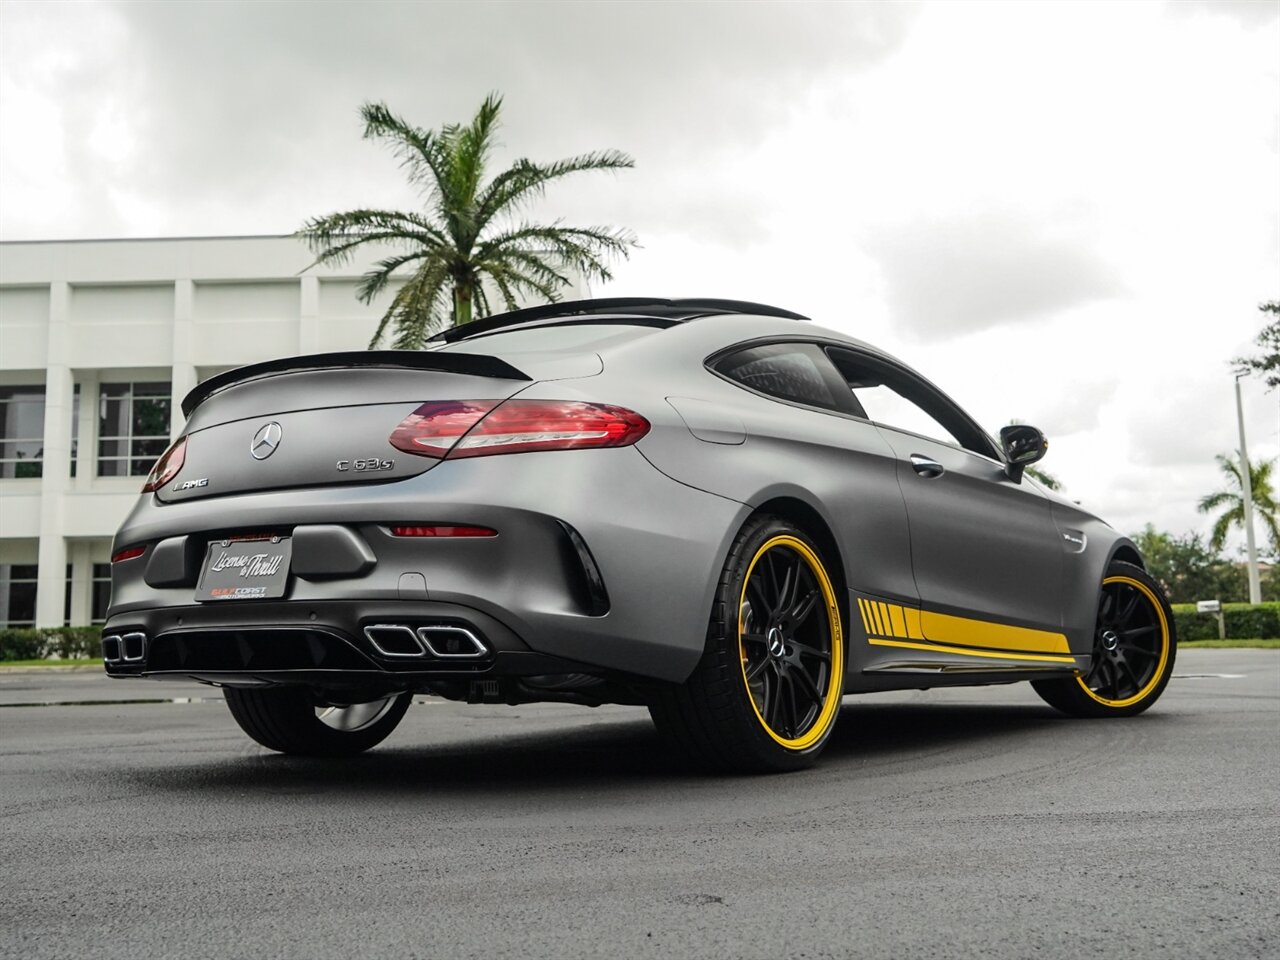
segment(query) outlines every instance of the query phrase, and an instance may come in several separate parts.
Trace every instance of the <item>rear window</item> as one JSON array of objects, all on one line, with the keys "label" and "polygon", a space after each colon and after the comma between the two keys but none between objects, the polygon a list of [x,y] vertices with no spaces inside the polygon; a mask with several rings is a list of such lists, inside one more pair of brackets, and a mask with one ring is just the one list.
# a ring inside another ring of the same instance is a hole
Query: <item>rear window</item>
[{"label": "rear window", "polygon": [[725,377],[751,389],[778,399],[835,410],[845,409],[840,399],[843,389],[837,394],[838,375],[825,353],[814,344],[790,342],[749,347],[732,354],[715,363],[715,369]]},{"label": "rear window", "polygon": [[653,326],[637,324],[570,323],[496,331],[444,346],[443,351],[505,356],[513,353],[534,352],[567,352],[594,351],[652,334],[658,329]]}]

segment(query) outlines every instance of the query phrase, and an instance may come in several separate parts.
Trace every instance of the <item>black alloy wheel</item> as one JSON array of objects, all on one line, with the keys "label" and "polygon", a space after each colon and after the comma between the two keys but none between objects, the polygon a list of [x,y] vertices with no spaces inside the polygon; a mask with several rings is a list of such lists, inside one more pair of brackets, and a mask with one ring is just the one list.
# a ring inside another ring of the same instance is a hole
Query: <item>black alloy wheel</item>
[{"label": "black alloy wheel", "polygon": [[1101,586],[1090,669],[1071,680],[1033,681],[1033,686],[1048,703],[1069,714],[1083,717],[1130,716],[1146,710],[1162,693],[1172,673],[1177,650],[1172,612],[1160,585],[1142,568],[1120,561],[1113,562]]},{"label": "black alloy wheel", "polygon": [[771,515],[749,519],[733,542],[714,599],[704,655],[686,682],[659,689],[649,706],[657,728],[705,767],[744,772],[793,771],[812,764],[829,738],[839,714],[845,670],[845,645],[839,599],[845,589],[815,540],[792,523]]}]

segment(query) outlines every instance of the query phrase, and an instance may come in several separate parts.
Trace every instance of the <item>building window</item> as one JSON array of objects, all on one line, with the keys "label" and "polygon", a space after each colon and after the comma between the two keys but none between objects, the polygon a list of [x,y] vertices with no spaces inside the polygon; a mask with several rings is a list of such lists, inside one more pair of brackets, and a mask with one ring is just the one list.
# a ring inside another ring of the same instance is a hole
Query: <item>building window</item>
[{"label": "building window", "polygon": [[45,391],[43,386],[0,387],[0,478],[39,478],[42,474],[43,438],[44,429]]},{"label": "building window", "polygon": [[37,579],[37,565],[0,564],[0,625],[8,627],[33,627],[35,622]]},{"label": "building window", "polygon": [[[92,569],[89,625],[99,625],[105,622],[107,609],[109,605],[111,586],[111,567],[109,563],[94,563]],[[67,626],[79,626],[84,625],[72,622],[72,599],[74,592],[72,567],[69,563],[66,568],[66,587],[64,611],[64,621]]]},{"label": "building window", "polygon": [[145,476],[169,444],[170,418],[170,384],[161,382],[102,384],[100,393],[98,443],[98,475],[103,477],[118,476]]}]

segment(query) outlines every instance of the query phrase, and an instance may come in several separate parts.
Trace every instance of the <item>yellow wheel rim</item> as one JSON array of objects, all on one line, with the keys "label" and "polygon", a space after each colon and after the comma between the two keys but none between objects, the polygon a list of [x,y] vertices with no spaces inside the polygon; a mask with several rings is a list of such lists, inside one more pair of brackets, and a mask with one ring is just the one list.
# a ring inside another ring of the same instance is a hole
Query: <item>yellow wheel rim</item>
[{"label": "yellow wheel rim", "polygon": [[[1103,587],[1122,586],[1134,589],[1154,614],[1150,623],[1131,629],[1130,633],[1148,631],[1155,635],[1156,646],[1141,651],[1156,662],[1149,676],[1140,681],[1134,680],[1132,686],[1137,687],[1136,692],[1123,697],[1105,695],[1089,686],[1090,679],[1105,674],[1107,668],[1098,662],[1099,658],[1113,655],[1106,645],[1113,642],[1119,648],[1123,643],[1125,630],[1107,628],[1100,622],[1098,626],[1098,643],[1095,647],[1095,664],[1088,675],[1076,677],[1081,689],[1094,701],[1111,708],[1124,708],[1141,702],[1159,685],[1168,661],[1170,650],[1170,630],[1163,606],[1159,599],[1147,585],[1131,577],[1121,575],[1104,578]],[[1113,677],[1119,677],[1123,667],[1112,665]],[[1116,640],[1106,637],[1108,630]],[[1117,678],[1114,686],[1120,686]]]},{"label": "yellow wheel rim", "polygon": [[[748,565],[739,601],[738,640],[742,679],[755,716],[766,733],[784,748],[800,751],[820,742],[837,715],[841,697],[844,649],[838,603],[832,583],[816,553],[803,541],[791,535],[776,535],[760,546]],[[776,596],[768,597],[771,585]]]}]

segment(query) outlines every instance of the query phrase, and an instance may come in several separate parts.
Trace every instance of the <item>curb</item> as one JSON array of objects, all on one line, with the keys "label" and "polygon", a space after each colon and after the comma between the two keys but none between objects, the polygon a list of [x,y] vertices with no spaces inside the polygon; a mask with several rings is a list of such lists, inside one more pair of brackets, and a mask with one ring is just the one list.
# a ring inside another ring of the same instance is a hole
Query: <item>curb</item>
[{"label": "curb", "polygon": [[97,672],[105,675],[105,671],[102,665],[97,663],[90,664],[56,665],[44,666],[32,665],[12,666],[0,665],[0,674],[43,673],[66,673]]}]

